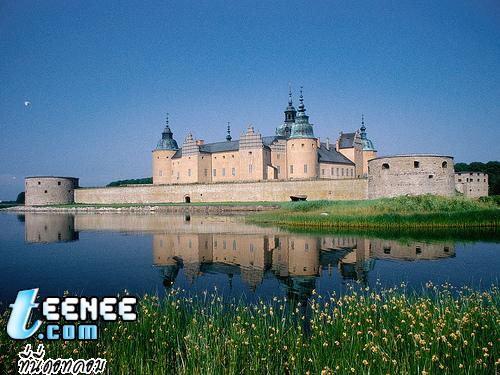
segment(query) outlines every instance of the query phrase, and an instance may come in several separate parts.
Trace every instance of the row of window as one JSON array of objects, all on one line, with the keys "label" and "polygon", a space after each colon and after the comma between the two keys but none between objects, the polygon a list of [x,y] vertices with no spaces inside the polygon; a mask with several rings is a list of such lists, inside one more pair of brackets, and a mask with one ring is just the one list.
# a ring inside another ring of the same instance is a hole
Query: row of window
[{"label": "row of window", "polygon": [[[390,169],[390,165],[387,163],[383,163],[382,165],[382,169],[386,169],[384,170]],[[420,162],[418,161],[414,161],[413,166],[414,164],[414,168],[420,168]],[[448,167],[448,163],[447,161],[443,161],[441,165],[443,169]]]},{"label": "row of window", "polygon": [[[468,179],[470,178],[466,178],[466,181],[464,182],[474,182],[474,179],[472,178]],[[458,182],[462,182],[462,179],[460,178],[459,177]],[[477,179],[477,182],[481,182],[481,180],[479,179]],[[486,179],[484,179],[483,182],[486,182]]]},{"label": "row of window", "polygon": [[[338,168],[331,167],[331,175],[339,177],[354,177],[354,168]],[[253,165],[249,163],[248,168],[248,173],[251,174],[253,173]],[[308,165],[304,163],[303,168],[304,174],[308,174]],[[231,170],[231,175],[236,177],[236,168],[232,167]],[[221,176],[226,176],[226,168],[221,168]],[[217,176],[217,169],[212,169],[212,176],[215,177]],[[294,165],[290,165],[290,174],[294,174]],[[192,175],[191,169],[187,169],[187,174],[190,178]],[[208,169],[204,169],[204,177],[208,177]],[[276,166],[278,176],[281,172],[280,166]],[[163,176],[163,171],[159,169],[159,177]],[[323,177],[325,174],[325,169],[321,170]],[[181,177],[180,176],[180,172],[177,172],[177,178]],[[172,175],[175,173],[172,171]]]},{"label": "row of window", "polygon": [[[354,169],[352,168],[342,168],[336,167],[338,168],[331,167],[330,174],[331,176],[344,177],[354,177]],[[327,169],[326,171],[323,167],[321,170],[321,176],[325,176]]]}]

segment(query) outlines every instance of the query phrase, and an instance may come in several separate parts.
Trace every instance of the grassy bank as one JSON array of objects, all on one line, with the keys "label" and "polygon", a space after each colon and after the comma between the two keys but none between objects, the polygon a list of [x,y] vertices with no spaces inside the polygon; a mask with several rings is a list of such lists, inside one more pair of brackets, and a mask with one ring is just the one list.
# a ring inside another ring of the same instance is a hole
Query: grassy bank
[{"label": "grassy bank", "polygon": [[[421,295],[407,295],[402,288],[383,290],[376,293],[365,289],[360,293],[353,290],[344,297],[315,295],[307,309],[299,304],[289,308],[290,302],[285,299],[248,306],[244,304],[227,304],[215,293],[192,298],[177,295],[178,291],[172,291],[161,304],[157,297],[145,297],[138,306],[138,321],[130,323],[103,323],[99,342],[45,342],[46,358],[86,358],[98,356],[107,359],[109,374],[158,374],[173,373],[196,374],[218,374],[265,373],[272,374],[369,373],[376,374],[395,373],[491,374],[498,365],[500,344],[499,290],[495,287],[485,293],[468,290],[454,291],[448,286],[437,288],[429,285],[429,290]],[[16,342],[7,337],[5,327],[8,316],[4,315],[1,321],[0,346],[0,366],[8,373],[14,373],[17,354],[27,342],[35,345],[41,341]]]},{"label": "grassy bank", "polygon": [[250,223],[269,224],[290,227],[325,228],[357,228],[376,229],[391,228],[406,229],[425,228],[429,229],[438,228],[497,228],[500,223],[500,207],[496,199],[474,200],[462,197],[449,198],[427,195],[425,196],[388,198],[372,200],[354,201],[310,201],[281,203],[281,210],[254,215],[248,218]]}]

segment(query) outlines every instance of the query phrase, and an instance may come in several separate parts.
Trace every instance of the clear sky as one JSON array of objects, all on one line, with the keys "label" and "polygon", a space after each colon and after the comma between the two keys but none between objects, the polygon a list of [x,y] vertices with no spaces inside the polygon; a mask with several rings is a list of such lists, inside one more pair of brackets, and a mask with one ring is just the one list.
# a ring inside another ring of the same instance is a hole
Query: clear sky
[{"label": "clear sky", "polygon": [[283,119],[289,80],[294,90],[294,100],[298,103],[298,87],[303,84],[306,107],[317,136],[335,139],[340,131],[353,131],[360,127],[361,113],[365,115],[368,134],[381,155],[416,152],[452,154],[457,162],[500,160],[500,3],[496,1],[239,1],[44,1],[2,0],[0,4],[0,199],[13,199],[23,188],[23,178],[28,175],[66,175],[80,177],[82,186],[96,186],[120,179],[151,176],[151,152],[161,135],[166,112],[170,112],[170,125],[180,145],[188,131],[207,142],[225,139],[226,122],[231,121],[234,139],[251,123],[265,135],[271,135]]}]

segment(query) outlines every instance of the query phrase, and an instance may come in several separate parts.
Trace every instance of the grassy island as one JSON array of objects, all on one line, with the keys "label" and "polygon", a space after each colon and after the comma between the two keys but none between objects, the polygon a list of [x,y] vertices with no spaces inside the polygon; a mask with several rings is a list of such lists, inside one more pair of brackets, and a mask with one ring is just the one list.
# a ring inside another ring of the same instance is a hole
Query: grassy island
[{"label": "grassy island", "polygon": [[[319,296],[314,293],[306,306],[283,298],[251,305],[227,302],[215,292],[194,296],[187,296],[179,290],[171,290],[164,300],[146,295],[137,306],[138,322],[125,322],[102,323],[98,342],[40,341],[33,338],[22,342],[11,340],[3,328],[0,333],[0,373],[15,373],[17,354],[29,342],[35,349],[38,343],[45,344],[46,358],[82,358],[99,357],[107,360],[107,374],[254,374],[349,374],[353,373],[376,374],[493,374],[500,364],[499,354],[500,350],[500,295],[497,286],[482,292],[465,288],[457,290],[448,285],[434,286],[429,283],[426,290],[418,294],[407,293],[404,286],[376,291],[353,286],[346,295]],[[8,316],[7,312],[0,319],[1,326],[5,327]]]},{"label": "grassy island", "polygon": [[478,200],[461,197],[448,198],[429,195],[422,196],[404,196],[400,197],[358,201],[307,201],[282,203],[279,210],[253,215],[247,219],[251,223],[276,225],[288,227],[325,228],[405,229],[418,228],[432,229],[439,228],[497,228],[500,223],[500,200],[496,197],[488,197]]}]

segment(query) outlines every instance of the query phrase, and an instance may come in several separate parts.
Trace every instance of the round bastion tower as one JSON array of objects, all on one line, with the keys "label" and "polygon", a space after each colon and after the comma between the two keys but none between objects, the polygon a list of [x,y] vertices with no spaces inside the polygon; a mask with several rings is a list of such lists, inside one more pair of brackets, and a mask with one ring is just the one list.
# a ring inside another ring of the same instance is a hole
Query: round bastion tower
[{"label": "round bastion tower", "polygon": [[173,139],[173,134],[169,126],[168,114],[167,113],[166,125],[162,133],[162,137],[159,141],[156,148],[152,153],[153,175],[153,184],[158,185],[171,183],[172,175],[172,158],[179,149],[178,145],[175,139]]},{"label": "round bastion tower", "polygon": [[287,141],[287,153],[288,175],[290,179],[309,179],[318,177],[318,141],[313,132],[313,125],[309,123],[309,117],[305,113],[305,108],[301,87],[300,96],[300,103],[295,121],[292,125],[290,136]]}]

